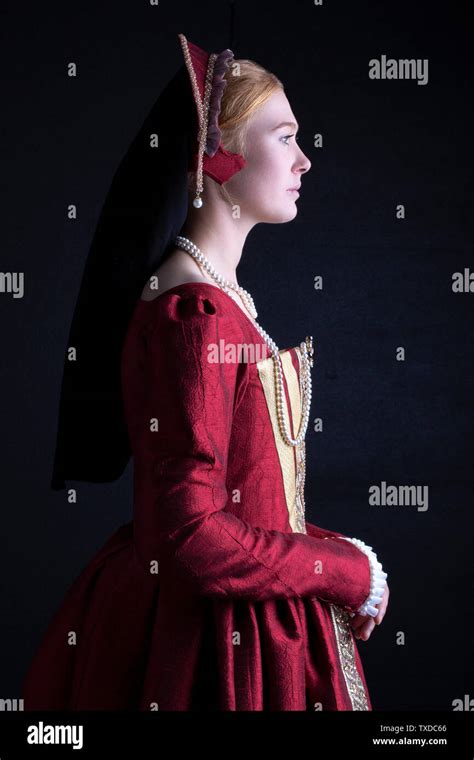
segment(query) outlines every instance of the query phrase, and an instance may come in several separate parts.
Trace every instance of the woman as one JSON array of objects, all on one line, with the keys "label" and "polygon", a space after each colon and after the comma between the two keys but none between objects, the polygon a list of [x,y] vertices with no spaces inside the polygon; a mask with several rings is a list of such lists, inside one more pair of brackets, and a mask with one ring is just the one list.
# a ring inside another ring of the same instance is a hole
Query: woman
[{"label": "woman", "polygon": [[[110,481],[123,467],[127,451],[109,438],[114,382],[111,356],[108,375],[97,371],[100,326],[84,313],[98,293],[102,307],[107,294],[100,286],[100,271],[120,280],[122,294],[136,293],[137,250],[122,259],[104,231],[123,216],[110,209],[126,211],[141,228],[152,219],[153,231],[139,238],[150,256],[140,258],[148,277],[134,301],[121,352],[121,386],[128,439],[134,462],[134,519],[115,533],[75,581],[49,627],[22,687],[25,709],[254,710],[368,710],[372,707],[354,635],[366,640],[384,615],[388,599],[387,577],[370,546],[306,522],[304,511],[304,441],[311,397],[312,339],[280,351],[256,320],[257,313],[251,295],[237,284],[237,268],[248,232],[259,222],[283,223],[296,217],[297,190],[311,163],[297,145],[296,121],[279,79],[251,61],[234,61],[230,50],[211,56],[179,35],[188,79],[180,75],[161,97],[161,128],[154,133],[147,122],[141,133],[167,146],[149,176],[153,199],[144,200],[145,177],[132,168],[133,150],[122,164],[122,191],[136,194],[125,202],[117,181],[110,191],[96,234],[95,257],[86,270],[83,301],[73,323],[77,340],[88,333],[88,351],[95,361],[81,365],[82,392],[66,374],[53,485],[62,487],[63,477]],[[183,144],[189,152],[184,166],[189,184],[189,210],[175,235],[169,197],[181,193]],[[80,418],[95,428],[103,453],[76,444]],[[136,242],[138,238],[121,229],[115,241]],[[192,113],[172,108],[172,104],[192,104]],[[142,153],[141,169],[149,169],[150,155]],[[92,402],[99,398],[103,425]],[[114,268],[103,252],[113,250]],[[97,266],[99,249],[106,266]],[[118,331],[116,319],[106,327]],[[134,171],[141,185],[130,181]]]}]

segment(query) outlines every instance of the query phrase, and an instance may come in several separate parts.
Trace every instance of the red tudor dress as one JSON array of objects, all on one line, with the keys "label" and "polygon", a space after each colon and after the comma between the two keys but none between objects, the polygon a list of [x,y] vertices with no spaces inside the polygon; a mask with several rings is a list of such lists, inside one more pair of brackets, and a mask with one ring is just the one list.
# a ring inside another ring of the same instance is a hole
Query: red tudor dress
[{"label": "red tudor dress", "polygon": [[[215,285],[197,282],[177,285],[151,301],[137,303],[125,341],[122,358],[122,388],[134,461],[134,520],[120,527],[76,578],[48,628],[23,683],[24,709],[105,710],[372,710],[371,703],[349,616],[365,601],[371,587],[368,556],[338,534],[298,520],[298,500],[303,503],[300,462],[294,447],[284,444],[277,427],[272,356],[251,320],[231,297]],[[299,428],[301,409],[300,376],[301,348],[281,350],[286,395],[293,437]],[[210,361],[209,346],[252,345],[263,352],[243,361]]]}]

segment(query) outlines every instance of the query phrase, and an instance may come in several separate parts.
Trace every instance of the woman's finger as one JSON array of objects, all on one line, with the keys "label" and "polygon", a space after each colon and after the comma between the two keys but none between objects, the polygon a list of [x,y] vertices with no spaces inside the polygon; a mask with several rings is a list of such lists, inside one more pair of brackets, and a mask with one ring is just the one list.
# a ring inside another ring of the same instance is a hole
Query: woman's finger
[{"label": "woman's finger", "polygon": [[375,605],[378,610],[377,615],[373,618],[367,615],[356,614],[351,619],[350,623],[356,637],[357,638],[365,638],[359,634],[364,632],[368,634],[367,638],[369,637],[375,625],[379,625],[383,619],[388,605],[389,591],[388,585],[386,585],[382,599],[378,606]]},{"label": "woman's finger", "polygon": [[375,627],[375,622],[374,618],[370,617],[358,630],[355,634],[357,638],[367,641]]},{"label": "woman's finger", "polygon": [[356,615],[352,618],[351,619],[351,625],[354,630],[357,630],[362,624],[366,622],[369,616],[367,615],[363,615],[356,613]]}]

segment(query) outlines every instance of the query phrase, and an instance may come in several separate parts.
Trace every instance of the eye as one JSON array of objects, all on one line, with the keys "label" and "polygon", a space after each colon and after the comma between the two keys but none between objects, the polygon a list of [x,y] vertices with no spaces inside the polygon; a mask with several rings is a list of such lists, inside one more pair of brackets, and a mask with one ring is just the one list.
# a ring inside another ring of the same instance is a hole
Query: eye
[{"label": "eye", "polygon": [[[285,140],[289,140],[289,139],[294,136],[297,143],[299,141],[299,137],[296,136],[294,135],[296,134],[291,134],[289,135],[283,136],[283,137],[279,139]],[[285,141],[285,145],[287,145],[290,143],[286,142]]]}]

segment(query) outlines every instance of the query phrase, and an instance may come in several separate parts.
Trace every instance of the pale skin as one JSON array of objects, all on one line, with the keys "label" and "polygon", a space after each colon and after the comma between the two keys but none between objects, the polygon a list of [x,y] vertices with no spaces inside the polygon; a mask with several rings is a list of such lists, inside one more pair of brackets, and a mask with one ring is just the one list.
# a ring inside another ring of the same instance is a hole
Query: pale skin
[{"label": "pale skin", "polygon": [[[221,196],[217,182],[204,174],[203,206],[197,210],[192,204],[195,177],[190,175],[190,198],[188,215],[180,234],[191,239],[201,250],[219,274],[238,285],[237,270],[248,233],[258,223],[286,223],[296,218],[298,194],[288,189],[301,186],[303,176],[311,167],[311,163],[299,146],[297,139],[298,125],[284,90],[276,90],[249,120],[246,135],[246,166],[227,181],[224,186],[231,201]],[[176,247],[154,274],[158,277],[158,290],[147,283],[141,295],[143,300],[152,300],[169,289],[185,282],[205,282],[215,285],[214,281],[189,254]],[[381,623],[388,605],[389,591],[387,586],[375,618],[356,614],[350,621],[356,638],[367,641],[376,625]],[[230,289],[229,294],[247,314],[246,305],[235,292]],[[238,218],[231,212],[237,204],[240,212]]]}]

